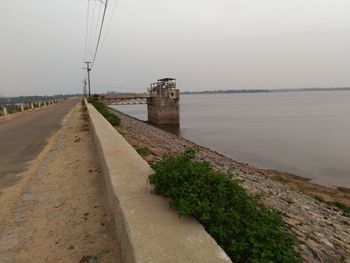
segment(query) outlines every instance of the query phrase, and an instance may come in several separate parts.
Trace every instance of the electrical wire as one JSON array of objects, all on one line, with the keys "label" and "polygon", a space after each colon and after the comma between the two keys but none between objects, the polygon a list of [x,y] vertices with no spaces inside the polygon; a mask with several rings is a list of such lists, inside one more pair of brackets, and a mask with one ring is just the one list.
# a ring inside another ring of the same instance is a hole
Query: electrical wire
[{"label": "electrical wire", "polygon": [[103,13],[101,25],[98,39],[95,52],[91,67],[93,66],[96,59],[97,54],[99,46],[100,41],[103,28],[105,17],[107,6],[107,4],[108,0],[105,0],[105,4]]},{"label": "electrical wire", "polygon": [[92,54],[92,48],[91,48],[93,40],[93,32],[94,24],[95,12],[96,4],[96,0],[93,0],[94,2],[92,14],[91,22],[90,26],[91,30],[90,29],[91,33],[89,38],[88,51],[87,53]]},{"label": "electrical wire", "polygon": [[[93,43],[96,43],[98,34],[98,32],[100,25],[101,13],[102,7],[100,3],[99,6],[97,16],[95,27],[91,30],[93,30]],[[97,46],[93,45],[92,44],[90,53],[93,55],[96,47]]]},{"label": "electrical wire", "polygon": [[115,0],[114,3],[112,10],[111,16],[108,22],[107,27],[105,31],[105,33],[101,43],[101,48],[103,47],[105,42],[110,29],[111,23],[117,7],[117,5],[119,1],[117,0]]},{"label": "electrical wire", "polygon": [[[92,9],[92,15],[90,15],[91,11],[90,0],[88,0],[87,21],[86,29],[85,44],[85,58],[84,63],[88,64],[87,65],[87,75],[92,68],[96,60],[97,55],[100,47],[101,38],[104,27],[104,24],[106,16],[107,4],[108,0],[102,1],[104,0],[92,0],[94,1]],[[102,19],[101,18],[101,3],[104,5]],[[99,8],[96,14],[96,2],[99,1]],[[112,18],[115,11],[116,7],[116,2],[115,4],[112,13]],[[111,18],[108,24],[108,30],[112,19]],[[98,28],[99,28],[98,38],[97,36]],[[95,19],[95,15],[97,15],[97,19]],[[94,44],[97,39],[96,46]],[[104,40],[105,38],[107,36],[104,36]],[[90,19],[91,17],[91,21],[89,21]]]},{"label": "electrical wire", "polygon": [[86,29],[85,42],[84,57],[84,61],[86,60],[88,43],[86,42],[88,42],[88,38],[89,24],[89,18],[90,4],[90,0],[88,0],[87,14],[86,25]]}]

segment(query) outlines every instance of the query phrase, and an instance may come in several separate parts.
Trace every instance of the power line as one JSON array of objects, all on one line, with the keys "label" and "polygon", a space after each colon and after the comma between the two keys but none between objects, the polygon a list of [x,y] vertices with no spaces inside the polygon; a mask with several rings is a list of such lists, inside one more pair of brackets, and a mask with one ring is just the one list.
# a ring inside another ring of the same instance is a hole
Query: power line
[{"label": "power line", "polygon": [[108,33],[110,29],[111,23],[117,7],[117,5],[119,1],[117,0],[115,0],[114,3],[112,10],[111,16],[108,22],[104,37],[102,40],[101,45],[101,47],[103,47],[107,37]]},{"label": "power line", "polygon": [[[97,43],[95,41],[97,40],[97,36],[99,35],[97,35],[99,28],[100,24],[101,12],[102,7],[100,3],[99,6],[97,14],[96,24],[93,29],[92,27],[93,35],[93,43]],[[92,45],[91,48],[91,54],[95,54],[93,53],[95,50],[95,45]]]},{"label": "power line", "polygon": [[107,4],[108,0],[105,0],[104,7],[103,15],[101,25],[98,39],[95,52],[91,67],[93,66],[96,59],[96,57],[98,50],[100,41],[103,28],[105,17],[107,6]]},{"label": "power line", "polygon": [[[91,95],[91,89],[90,72],[95,61],[98,51],[104,24],[106,13],[108,0],[102,1],[104,0],[94,0],[94,4],[93,6],[91,23],[89,28],[90,8],[90,0],[88,0],[87,21],[85,41],[85,59],[84,64],[86,64],[87,75],[87,79],[89,98]],[[102,19],[100,23],[101,10],[101,6],[100,4],[97,16],[96,25],[94,22],[95,16],[96,2],[98,1],[104,4]],[[95,42],[97,31],[100,24],[100,28],[94,53],[92,53],[93,49],[94,49],[93,42]],[[92,55],[93,59],[92,61],[87,59],[89,57],[88,54]],[[90,36],[88,35],[90,30]]]},{"label": "power line", "polygon": [[[88,0],[87,19],[85,43],[85,56],[84,58],[85,62],[88,58],[91,62],[91,68],[96,60],[96,59],[100,46],[103,43],[106,36],[102,39],[101,38],[104,27],[104,24],[106,16],[107,4],[108,0],[94,0],[93,6],[90,6],[90,0]],[[114,13],[116,8],[116,0],[114,3],[112,17]],[[101,4],[104,4],[102,19],[101,21],[101,11],[102,7]],[[109,28],[111,20],[110,18],[107,30]],[[100,4],[98,10],[97,9],[96,4]],[[93,44],[96,43],[96,45]],[[91,11],[92,8],[92,13]],[[97,20],[96,18],[97,15]]]},{"label": "power line", "polygon": [[92,53],[92,50],[91,45],[93,40],[92,36],[93,37],[94,20],[95,15],[96,1],[97,0],[93,0],[94,2],[92,14],[91,24],[90,28],[92,29],[90,30],[91,32],[89,39],[88,50],[89,53]]},{"label": "power line", "polygon": [[87,14],[86,27],[85,45],[84,56],[84,60],[86,59],[87,53],[88,38],[89,24],[89,16],[90,4],[90,0],[88,0]]}]

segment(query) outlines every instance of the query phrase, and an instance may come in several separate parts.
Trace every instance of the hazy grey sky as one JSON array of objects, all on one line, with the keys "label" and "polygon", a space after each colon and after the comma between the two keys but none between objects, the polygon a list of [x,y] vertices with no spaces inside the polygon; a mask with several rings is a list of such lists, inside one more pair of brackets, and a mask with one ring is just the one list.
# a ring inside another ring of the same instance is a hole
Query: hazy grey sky
[{"label": "hazy grey sky", "polygon": [[[118,0],[116,10],[110,24],[111,15],[116,0],[110,0],[106,21],[107,34],[102,37],[102,45],[92,72],[93,91],[144,91],[149,83],[161,77],[177,77],[180,90],[275,88],[291,88],[345,86],[350,86],[350,0],[344,0],[153,0]],[[73,93],[82,91],[83,67],[87,5],[87,0],[11,0],[2,2],[0,13],[0,94],[7,96],[42,94]]]}]

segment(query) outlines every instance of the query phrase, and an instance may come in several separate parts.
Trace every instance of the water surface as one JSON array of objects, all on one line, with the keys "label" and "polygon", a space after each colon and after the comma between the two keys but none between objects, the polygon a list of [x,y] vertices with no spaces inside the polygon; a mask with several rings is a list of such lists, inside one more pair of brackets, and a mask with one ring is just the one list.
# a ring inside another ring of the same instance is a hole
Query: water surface
[{"label": "water surface", "polygon": [[[252,93],[240,94],[181,95],[181,118],[180,135],[185,138],[218,151],[235,159],[262,168],[266,168],[279,170],[310,178],[317,183],[329,186],[339,186],[350,187],[350,91],[321,91],[317,92]],[[147,119],[146,105],[117,106],[116,108],[126,113],[143,120]]]}]

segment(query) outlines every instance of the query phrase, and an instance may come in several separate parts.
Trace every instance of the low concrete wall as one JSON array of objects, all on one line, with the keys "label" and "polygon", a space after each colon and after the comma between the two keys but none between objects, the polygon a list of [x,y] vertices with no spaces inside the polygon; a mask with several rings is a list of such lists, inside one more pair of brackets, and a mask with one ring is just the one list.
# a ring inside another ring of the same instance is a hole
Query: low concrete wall
[{"label": "low concrete wall", "polygon": [[117,246],[121,257],[121,262],[145,262],[154,263],[158,262],[201,263],[207,262],[214,263],[232,262],[223,251],[196,220],[186,217],[179,218],[178,213],[169,207],[166,199],[151,193],[152,187],[147,183],[148,175],[152,172],[148,163],[141,158],[134,149],[96,110],[91,104],[87,104],[91,127],[93,132],[107,187],[109,201],[114,217],[118,242]]}]

